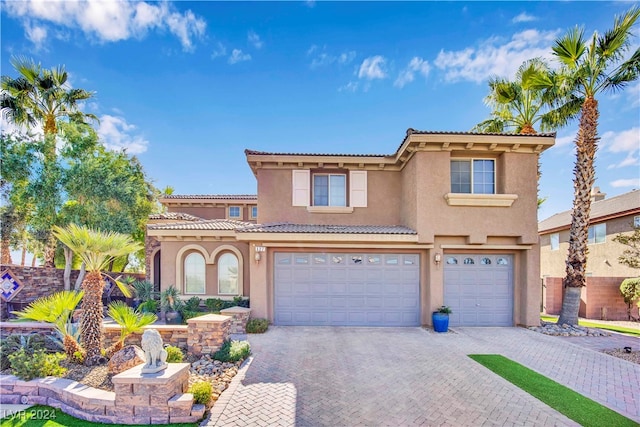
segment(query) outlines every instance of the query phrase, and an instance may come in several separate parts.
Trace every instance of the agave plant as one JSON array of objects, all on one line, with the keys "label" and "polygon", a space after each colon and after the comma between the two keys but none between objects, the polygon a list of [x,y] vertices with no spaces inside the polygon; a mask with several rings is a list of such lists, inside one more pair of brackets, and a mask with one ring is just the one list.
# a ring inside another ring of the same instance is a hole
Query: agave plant
[{"label": "agave plant", "polygon": [[108,310],[109,315],[121,328],[120,336],[119,340],[109,347],[106,351],[107,358],[109,357],[124,347],[124,342],[129,335],[142,332],[142,328],[153,323],[157,320],[157,315],[150,313],[139,313],[121,301],[115,301],[110,304]]},{"label": "agave plant", "polygon": [[54,325],[57,332],[63,336],[63,345],[67,356],[72,360],[78,361],[78,355],[84,356],[85,352],[83,348],[78,343],[75,332],[75,326],[70,322],[72,314],[84,295],[84,291],[61,291],[45,297],[40,298],[34,301],[22,311],[14,312],[19,318],[49,323]]}]

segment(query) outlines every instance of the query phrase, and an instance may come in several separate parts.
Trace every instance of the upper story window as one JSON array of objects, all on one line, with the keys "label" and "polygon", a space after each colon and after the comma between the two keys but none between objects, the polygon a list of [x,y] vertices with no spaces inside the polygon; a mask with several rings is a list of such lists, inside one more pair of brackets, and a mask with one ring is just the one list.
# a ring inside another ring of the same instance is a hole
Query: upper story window
[{"label": "upper story window", "polygon": [[312,176],[313,182],[313,206],[346,206],[346,175],[342,174],[327,174],[319,173]]},{"label": "upper story window", "polygon": [[258,215],[258,207],[256,206],[251,206],[250,215],[251,215],[251,219],[256,219]]},{"label": "upper story window", "polygon": [[241,217],[241,207],[239,206],[230,206],[228,209],[228,217],[234,219],[240,219]]},{"label": "upper story window", "polygon": [[598,224],[588,227],[588,244],[592,244],[603,243],[606,241],[606,223]]},{"label": "upper story window", "polygon": [[451,193],[482,194],[495,194],[495,160],[491,159],[474,159],[470,160],[451,160]]},{"label": "upper story window", "polygon": [[634,227],[636,228],[640,228],[640,216],[635,216],[634,219]]},{"label": "upper story window", "polygon": [[310,169],[292,170],[292,206],[305,206],[309,212],[332,213],[348,213],[353,212],[353,208],[367,207],[367,170],[344,170],[335,171],[340,173],[334,173],[327,171],[312,172]]},{"label": "upper story window", "polygon": [[186,256],[184,263],[184,290],[185,294],[205,294],[205,261],[203,256],[199,253],[193,252]]},{"label": "upper story window", "polygon": [[560,249],[559,248],[559,233],[552,233],[550,236],[550,247],[552,251]]}]

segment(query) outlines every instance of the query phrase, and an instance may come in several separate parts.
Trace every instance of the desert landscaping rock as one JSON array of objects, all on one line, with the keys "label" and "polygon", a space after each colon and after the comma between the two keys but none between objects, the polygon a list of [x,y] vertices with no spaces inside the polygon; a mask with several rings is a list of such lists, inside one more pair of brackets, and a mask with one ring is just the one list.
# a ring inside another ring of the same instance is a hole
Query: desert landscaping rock
[{"label": "desert landscaping rock", "polygon": [[595,328],[591,328],[574,325],[563,324],[559,325],[555,323],[541,321],[541,326],[533,327],[528,328],[532,330],[546,335],[559,336],[610,336],[611,334],[605,331]]},{"label": "desert landscaping rock", "polygon": [[135,345],[128,345],[121,350],[115,353],[108,362],[108,370],[110,374],[117,374],[143,363],[145,363],[145,353],[141,348]]},{"label": "desert landscaping rock", "polygon": [[212,383],[213,393],[212,401],[216,401],[222,392],[227,389],[234,376],[237,374],[241,361],[235,363],[223,362],[215,360],[209,355],[204,355],[198,360],[194,361],[191,365],[189,385],[201,381],[206,381]]}]

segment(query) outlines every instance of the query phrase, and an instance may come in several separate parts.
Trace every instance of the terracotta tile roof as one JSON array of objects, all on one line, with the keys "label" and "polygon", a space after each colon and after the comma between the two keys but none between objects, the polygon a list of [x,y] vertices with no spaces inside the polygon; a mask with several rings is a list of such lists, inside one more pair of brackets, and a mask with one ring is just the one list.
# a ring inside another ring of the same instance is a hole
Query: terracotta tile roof
[{"label": "terracotta tile roof", "polygon": [[200,221],[204,219],[190,214],[178,212],[166,212],[164,213],[153,214],[149,215],[149,219],[154,220],[170,220],[191,221]]},{"label": "terracotta tile roof", "polygon": [[278,233],[317,233],[340,234],[399,234],[416,235],[416,231],[404,226],[389,226],[367,225],[325,225],[303,224],[278,223],[272,224],[257,224],[242,228],[236,230],[239,232]]},{"label": "terracotta tile roof", "polygon": [[244,194],[242,195],[173,195],[162,196],[159,198],[166,199],[200,199],[223,200],[231,199],[244,200],[257,200],[257,195]]},{"label": "terracotta tile roof", "polygon": [[[590,220],[593,222],[598,222],[598,219],[602,219],[614,215],[636,210],[640,212],[640,190],[633,190],[633,191],[609,198],[598,201],[592,203],[591,208]],[[538,223],[538,228],[539,232],[556,229],[569,228],[571,221],[571,216],[572,210],[568,210],[556,214]]]},{"label": "terracotta tile roof", "polygon": [[190,222],[149,224],[147,229],[154,230],[207,230],[230,231],[253,225],[252,223],[225,219],[216,219],[214,220],[203,220]]},{"label": "terracotta tile roof", "polygon": [[262,155],[267,156],[271,155],[282,156],[331,156],[354,157],[387,157],[394,156],[402,146],[406,140],[406,138],[413,134],[449,135],[473,135],[484,136],[488,135],[501,136],[508,136],[520,137],[524,136],[531,137],[555,137],[556,133],[555,132],[545,133],[539,133],[531,135],[526,135],[514,133],[495,133],[448,131],[421,131],[410,128],[406,130],[406,134],[396,152],[391,154],[353,154],[331,153],[311,153],[289,152],[267,152],[248,149],[245,150],[245,155]]}]

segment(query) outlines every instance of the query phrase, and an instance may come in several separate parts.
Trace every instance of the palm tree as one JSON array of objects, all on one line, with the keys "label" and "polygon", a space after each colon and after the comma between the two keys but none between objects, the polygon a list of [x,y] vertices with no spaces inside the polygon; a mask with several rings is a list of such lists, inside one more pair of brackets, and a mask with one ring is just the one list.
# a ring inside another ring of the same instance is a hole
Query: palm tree
[{"label": "palm tree", "polygon": [[[86,364],[90,365],[96,363],[96,358],[100,356],[102,347],[102,332],[103,310],[102,296],[105,283],[101,271],[115,258],[129,254],[140,249],[140,245],[132,241],[130,236],[118,233],[97,231],[89,228],[71,224],[64,228],[53,226],[53,233],[61,242],[72,250],[85,264],[87,273],[82,283],[82,288],[85,293],[82,304],[83,313],[81,321],[81,342],[87,352]],[[125,296],[132,296],[129,290],[122,282],[112,279],[118,285]]]},{"label": "palm tree", "polygon": [[71,360],[79,362],[83,359],[85,352],[78,343],[72,327],[70,323],[70,319],[77,305],[83,297],[84,292],[80,291],[62,291],[33,301],[28,307],[19,312],[15,312],[18,318],[50,323],[54,325],[58,333],[62,335],[66,355]]},{"label": "palm tree", "polygon": [[[79,103],[92,97],[94,93],[81,89],[71,88],[68,83],[68,74],[63,65],[49,69],[45,69],[31,59],[24,57],[14,57],[10,61],[20,76],[16,78],[3,75],[1,81],[1,87],[0,102],[2,114],[15,124],[29,128],[39,125],[43,128],[44,142],[41,146],[43,158],[43,171],[51,173],[55,170],[56,156],[55,148],[56,144],[55,136],[58,131],[58,121],[64,119],[79,123],[84,123],[86,119],[98,120],[95,115],[82,112],[79,108]],[[49,221],[55,221],[56,207],[55,188],[49,188],[42,192],[41,197],[52,197],[51,203],[45,203],[41,205],[44,209],[39,215]],[[45,266],[54,267],[55,241],[50,229],[43,230],[43,237],[46,241],[45,258]],[[44,181],[45,185],[51,184]]]},{"label": "palm tree", "polygon": [[586,283],[585,277],[588,249],[587,245],[589,221],[591,205],[590,192],[595,180],[594,161],[599,138],[597,129],[599,113],[597,95],[608,90],[620,90],[640,76],[640,47],[627,59],[623,59],[629,48],[633,28],[640,15],[640,8],[633,7],[621,17],[616,16],[613,28],[602,34],[594,33],[590,39],[585,39],[583,29],[574,28],[555,41],[553,48],[553,54],[561,64],[559,72],[534,78],[533,86],[556,92],[556,104],[560,110],[577,99],[582,99],[578,133],[576,137],[576,162],[574,168],[574,196],[568,255],[566,262],[566,275],[563,280],[564,292],[563,303],[558,323],[574,325],[578,323],[578,317],[581,289]]},{"label": "palm tree", "polygon": [[150,313],[139,313],[121,301],[115,301],[110,304],[108,309],[109,315],[121,328],[120,339],[106,350],[107,357],[109,357],[124,347],[124,342],[129,335],[142,332],[142,328],[153,323],[157,320],[157,315]]}]

